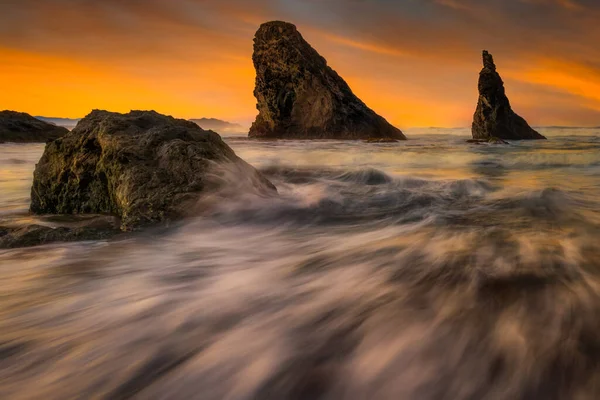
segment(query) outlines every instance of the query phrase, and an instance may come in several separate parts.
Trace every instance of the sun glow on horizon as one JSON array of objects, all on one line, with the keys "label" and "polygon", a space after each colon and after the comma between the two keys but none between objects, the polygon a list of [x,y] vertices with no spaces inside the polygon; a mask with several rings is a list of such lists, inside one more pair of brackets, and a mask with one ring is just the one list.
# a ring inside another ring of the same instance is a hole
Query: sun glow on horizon
[{"label": "sun glow on horizon", "polygon": [[[117,9],[89,3],[73,6],[66,15],[76,18],[69,23],[58,24],[51,8],[31,9],[31,21],[18,25],[6,18],[7,27],[0,34],[5,39],[0,49],[0,109],[9,109],[44,116],[80,118],[96,108],[125,113],[133,109],[153,110],[181,118],[211,117],[249,125],[256,115],[256,100],[253,95],[255,74],[252,62],[252,36],[259,22],[274,19],[292,20],[307,40],[349,84],[357,96],[376,112],[401,129],[413,127],[469,127],[477,100],[477,80],[481,65],[480,52],[484,42],[491,45],[513,107],[533,125],[560,125],[599,126],[600,120],[600,68],[588,59],[595,59],[593,51],[586,47],[581,61],[571,57],[573,50],[552,53],[515,41],[510,48],[492,38],[472,37],[468,26],[459,23],[461,17],[486,19],[481,5],[470,1],[436,1],[430,5],[431,23],[408,16],[394,27],[374,19],[355,26],[333,18],[334,24],[305,19],[300,9],[329,6],[313,4],[296,5],[288,10],[252,7],[234,1],[230,4],[211,1],[199,3],[164,8],[164,4],[123,5],[118,19],[113,14]],[[564,2],[562,11],[580,12]],[[378,15],[382,22],[390,19],[384,14]],[[570,42],[562,39],[561,46],[568,46]],[[27,31],[26,26],[37,26],[35,30]],[[363,4],[352,5],[359,11]],[[376,13],[376,8],[369,8],[368,12]],[[415,32],[414,38],[404,31]]]}]

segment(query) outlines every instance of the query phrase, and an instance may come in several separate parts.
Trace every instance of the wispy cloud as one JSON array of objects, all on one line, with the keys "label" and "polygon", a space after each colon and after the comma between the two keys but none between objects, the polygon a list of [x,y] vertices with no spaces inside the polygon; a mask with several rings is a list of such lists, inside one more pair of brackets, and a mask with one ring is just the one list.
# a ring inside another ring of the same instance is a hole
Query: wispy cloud
[{"label": "wispy cloud", "polygon": [[437,4],[455,9],[460,10],[464,10],[469,11],[472,9],[467,2],[459,0],[434,0]]},{"label": "wispy cloud", "polygon": [[557,0],[559,4],[565,8],[573,10],[582,10],[586,8],[574,0]]},{"label": "wispy cloud", "polygon": [[309,41],[350,84],[363,100],[400,126],[417,125],[468,125],[474,106],[481,50],[486,47],[496,56],[513,103],[526,109],[534,117],[533,124],[554,124],[559,114],[561,124],[572,114],[572,124],[600,124],[597,111],[600,76],[592,71],[600,62],[600,25],[600,3],[596,0],[463,0],[383,1],[330,0],[326,1],[287,0],[105,0],[101,1],[85,0],[13,0],[0,2],[0,64],[1,108],[17,108],[37,114],[48,113],[77,117],[85,107],[126,108],[156,108],[175,115],[251,119],[256,113],[253,95],[252,36],[260,23],[274,18],[294,22]]},{"label": "wispy cloud", "polygon": [[340,36],[332,34],[325,33],[324,36],[326,39],[338,44],[352,48],[374,53],[396,57],[404,57],[411,56],[411,53],[402,50],[398,48],[391,47],[370,42],[354,40],[350,38]]}]

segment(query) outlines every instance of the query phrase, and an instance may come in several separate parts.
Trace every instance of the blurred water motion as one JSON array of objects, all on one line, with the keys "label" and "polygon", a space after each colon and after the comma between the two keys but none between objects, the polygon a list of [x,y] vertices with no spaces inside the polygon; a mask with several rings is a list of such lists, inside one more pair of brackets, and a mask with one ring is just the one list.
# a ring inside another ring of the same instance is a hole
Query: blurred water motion
[{"label": "blurred water motion", "polygon": [[[197,215],[166,231],[150,232],[124,240],[53,245],[0,252],[0,399],[492,399],[600,399],[600,134],[598,130],[542,130],[551,140],[506,146],[466,145],[462,130],[441,135],[413,134],[406,143],[372,145],[358,142],[260,142],[238,137],[225,138],[240,156],[261,170],[277,185],[281,196],[267,199],[248,191],[228,200],[216,194],[198,207]],[[37,219],[26,214],[32,170],[44,146],[0,144],[0,224],[27,224]]]}]

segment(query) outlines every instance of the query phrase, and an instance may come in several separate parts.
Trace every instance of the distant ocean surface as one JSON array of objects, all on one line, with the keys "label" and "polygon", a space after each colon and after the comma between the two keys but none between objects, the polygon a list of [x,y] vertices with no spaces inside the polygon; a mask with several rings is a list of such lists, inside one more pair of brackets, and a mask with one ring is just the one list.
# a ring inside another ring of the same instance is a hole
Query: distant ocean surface
[{"label": "distant ocean surface", "polygon": [[[333,141],[253,141],[239,135],[224,138],[239,156],[263,172],[278,188],[280,197],[267,198],[239,186],[235,197],[215,197],[212,207],[170,229],[116,241],[84,242],[0,251],[0,399],[452,399],[600,399],[600,129],[540,128],[549,140],[495,145],[468,145],[469,129],[406,129],[409,141],[387,144]],[[27,215],[33,170],[45,147],[40,144],[1,144],[0,149],[0,226],[52,222]]]}]

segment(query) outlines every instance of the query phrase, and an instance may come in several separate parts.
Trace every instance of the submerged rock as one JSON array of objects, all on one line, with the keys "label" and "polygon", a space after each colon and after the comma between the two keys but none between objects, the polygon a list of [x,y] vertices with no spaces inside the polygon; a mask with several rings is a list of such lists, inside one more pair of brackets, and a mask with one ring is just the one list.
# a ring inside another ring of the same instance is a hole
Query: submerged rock
[{"label": "submerged rock", "polygon": [[276,192],[275,187],[251,166],[239,158],[222,140],[215,132],[203,130],[195,123],[162,115],[152,111],[132,111],[128,115],[96,110],[79,122],[75,129],[63,137],[47,144],[43,155],[36,167],[31,195],[31,212],[39,214],[111,214],[121,218],[121,229],[126,230],[183,216],[188,206],[198,200],[205,191],[218,183],[212,180],[211,167],[216,163],[232,163],[238,168],[238,181],[246,180],[265,193]]},{"label": "submerged rock", "polygon": [[484,50],[483,53],[483,68],[480,74],[478,87],[479,91],[479,99],[472,126],[472,134],[474,139],[488,139],[492,137],[507,140],[522,140],[547,139],[530,127],[526,121],[512,110],[509,100],[506,95],[503,81],[497,71],[491,54]]},{"label": "submerged rock", "polygon": [[510,144],[504,140],[494,137],[489,137],[491,138],[483,139],[470,139],[466,141],[467,143],[476,144]]},{"label": "submerged rock", "polygon": [[6,110],[0,112],[0,143],[6,142],[25,143],[34,143],[38,142],[42,143],[59,138],[69,132],[66,128],[60,127],[37,119],[28,114]]},{"label": "submerged rock", "polygon": [[258,115],[250,130],[249,136],[257,138],[332,139],[367,139],[386,138],[402,140],[406,139],[402,132],[365,105],[360,99],[355,96],[348,85],[304,39],[295,26],[289,23],[276,21],[263,24],[257,32],[254,41],[254,49],[253,60],[256,71],[256,85],[254,94],[257,99]]},{"label": "submerged rock", "polygon": [[7,228],[0,228],[0,249],[4,249],[29,247],[59,242],[68,242],[92,240],[103,240],[113,237],[121,232],[118,228],[104,227],[77,227],[73,228],[67,227],[51,227],[39,225],[31,225],[26,227],[9,229]]},{"label": "submerged rock", "polygon": [[398,140],[393,138],[371,138],[363,140],[363,142],[368,143],[394,143],[398,142]]}]

